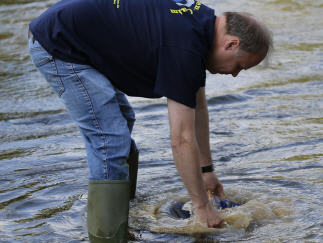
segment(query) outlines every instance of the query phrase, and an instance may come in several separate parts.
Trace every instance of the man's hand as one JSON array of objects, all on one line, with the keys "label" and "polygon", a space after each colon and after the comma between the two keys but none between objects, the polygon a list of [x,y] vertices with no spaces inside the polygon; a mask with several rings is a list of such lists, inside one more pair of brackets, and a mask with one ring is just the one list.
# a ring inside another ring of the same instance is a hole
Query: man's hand
[{"label": "man's hand", "polygon": [[203,226],[212,227],[219,227],[223,221],[222,217],[220,215],[215,208],[214,208],[209,204],[211,203],[207,203],[205,206],[197,208],[194,209],[194,214],[196,215],[196,219],[198,223],[202,224]]},{"label": "man's hand", "polygon": [[202,177],[206,190],[212,194],[212,196],[216,196],[219,197],[220,200],[225,200],[225,197],[223,187],[221,183],[214,173],[212,172],[208,172],[206,173],[202,173]]}]

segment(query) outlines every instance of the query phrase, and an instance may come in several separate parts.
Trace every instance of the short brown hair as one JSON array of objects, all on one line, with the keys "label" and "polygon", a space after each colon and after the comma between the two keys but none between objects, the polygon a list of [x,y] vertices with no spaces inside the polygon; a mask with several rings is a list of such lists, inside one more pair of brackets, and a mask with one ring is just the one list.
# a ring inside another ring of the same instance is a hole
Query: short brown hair
[{"label": "short brown hair", "polygon": [[255,19],[252,15],[247,13],[233,12],[225,12],[224,15],[226,18],[226,33],[238,37],[240,41],[240,49],[246,52],[253,53],[258,53],[266,49],[268,54],[273,47],[273,42],[271,33],[266,26]]}]

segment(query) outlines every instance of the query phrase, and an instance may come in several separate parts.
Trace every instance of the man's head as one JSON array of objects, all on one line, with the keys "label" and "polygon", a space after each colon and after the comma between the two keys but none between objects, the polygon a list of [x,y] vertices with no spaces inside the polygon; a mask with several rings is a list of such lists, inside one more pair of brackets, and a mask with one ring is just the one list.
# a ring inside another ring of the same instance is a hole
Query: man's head
[{"label": "man's head", "polygon": [[221,17],[216,18],[215,27],[215,31],[213,45],[210,51],[206,67],[211,73],[230,74],[235,77],[236,77],[241,70],[250,68],[260,63],[265,58],[272,48],[272,37],[270,31],[261,23],[254,18],[249,14],[234,12],[226,12]]}]

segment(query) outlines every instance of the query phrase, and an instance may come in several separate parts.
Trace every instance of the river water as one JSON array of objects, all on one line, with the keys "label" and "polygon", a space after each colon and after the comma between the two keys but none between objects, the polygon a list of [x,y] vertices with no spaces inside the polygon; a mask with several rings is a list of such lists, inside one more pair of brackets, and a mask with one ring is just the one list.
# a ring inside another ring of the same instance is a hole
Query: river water
[{"label": "river water", "polygon": [[[140,159],[137,198],[131,202],[129,223],[130,229],[129,240],[142,242],[323,242],[322,199],[323,171],[323,0],[236,0],[210,1],[204,2],[216,9],[216,13],[233,10],[250,12],[260,17],[268,24],[274,34],[275,50],[271,56],[270,62],[241,73],[237,78],[219,75],[207,75],[207,94],[210,116],[210,134],[213,160],[218,176],[222,181],[228,198],[244,205],[220,211],[226,221],[221,229],[209,229],[196,226],[193,219],[181,220],[173,218],[168,213],[171,203],[190,200],[173,164],[169,138],[166,99],[149,100],[129,97],[138,117],[133,134],[140,149]],[[28,55],[26,34],[28,23],[56,1],[0,0],[0,209],[0,242],[87,242],[86,218],[87,178],[88,174],[83,143],[77,128],[66,113],[61,102],[33,66]]]}]

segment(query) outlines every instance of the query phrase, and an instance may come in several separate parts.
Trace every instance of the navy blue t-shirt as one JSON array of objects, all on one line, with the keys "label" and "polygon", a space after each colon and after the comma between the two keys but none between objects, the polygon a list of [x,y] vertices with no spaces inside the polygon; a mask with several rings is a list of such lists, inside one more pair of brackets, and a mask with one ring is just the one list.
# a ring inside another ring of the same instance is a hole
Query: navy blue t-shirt
[{"label": "navy blue t-shirt", "polygon": [[128,95],[152,98],[167,97],[190,107],[196,107],[196,93],[199,88],[205,86],[205,62],[213,41],[214,25],[215,18],[214,10],[194,0],[62,0],[51,7],[30,23],[30,29],[37,41],[54,57],[70,62],[90,65],[106,76],[116,87]]}]

